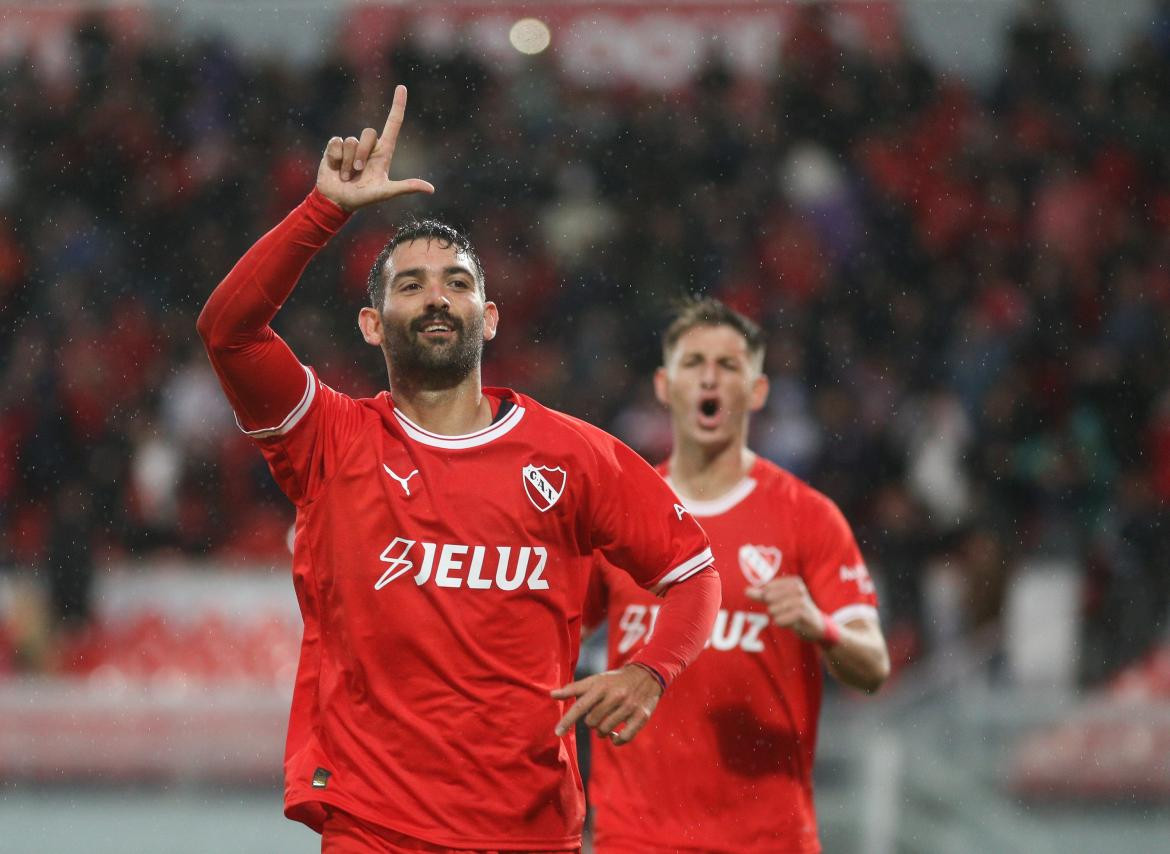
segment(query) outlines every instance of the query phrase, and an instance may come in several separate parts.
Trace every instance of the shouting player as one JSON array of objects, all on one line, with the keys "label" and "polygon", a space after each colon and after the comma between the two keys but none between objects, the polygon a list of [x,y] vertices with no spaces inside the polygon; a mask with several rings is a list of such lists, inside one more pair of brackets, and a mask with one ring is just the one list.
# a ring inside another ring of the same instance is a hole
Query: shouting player
[{"label": "shouting player", "polygon": [[[653,378],[657,397],[671,412],[674,448],[661,472],[710,536],[723,588],[722,604],[706,650],[664,696],[654,723],[635,743],[619,752],[598,738],[590,786],[597,854],[672,852],[819,852],[812,793],[812,767],[822,689],[822,662],[841,683],[866,691],[876,691],[888,674],[888,655],[878,619],[874,589],[847,522],[831,500],[778,467],[756,456],[746,445],[750,413],[762,408],[767,394],[762,335],[757,325],[713,299],[691,302],[679,312],[664,336],[664,364]],[[587,627],[609,618],[608,650],[611,667],[621,667],[657,642],[665,610],[605,561],[600,561],[588,591]]]},{"label": "shouting player", "polygon": [[[719,586],[706,536],[655,472],[615,438],[509,389],[481,387],[482,345],[494,336],[501,316],[485,295],[484,271],[465,236],[433,220],[405,226],[386,245],[369,276],[371,304],[359,313],[360,334],[384,353],[391,389],[371,399],[354,399],[325,385],[268,325],[309,262],[357,209],[407,193],[434,192],[424,180],[391,180],[388,174],[406,103],[406,88],[398,86],[384,132],[328,141],[313,191],[299,207],[251,248],[212,294],[197,323],[209,356],[243,430],[254,438],[281,488],[297,507],[292,575],[305,626],[285,752],[285,813],[321,832],[323,851],[578,850],[585,808],[572,730],[578,718],[624,744],[643,727],[663,689],[700,651],[717,612]],[[638,584],[664,597],[657,638],[616,671],[571,682],[578,650],[581,608],[595,551],[627,569]]]}]

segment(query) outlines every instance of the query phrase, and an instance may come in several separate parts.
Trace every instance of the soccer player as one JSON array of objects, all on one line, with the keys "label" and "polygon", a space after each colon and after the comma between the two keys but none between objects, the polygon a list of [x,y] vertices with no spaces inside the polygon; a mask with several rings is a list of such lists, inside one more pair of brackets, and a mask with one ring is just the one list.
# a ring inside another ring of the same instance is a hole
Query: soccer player
[{"label": "soccer player", "polygon": [[[822,686],[822,663],[842,683],[866,691],[876,691],[888,674],[888,655],[878,619],[874,589],[846,519],[829,499],[789,473],[755,455],[746,445],[750,413],[762,408],[768,391],[761,331],[755,324],[717,301],[708,299],[687,303],[665,332],[662,366],[653,377],[657,398],[671,410],[674,445],[670,458],[660,469],[683,503],[707,531],[720,572],[723,602],[705,652],[663,696],[655,721],[634,744],[619,751],[596,738],[590,787],[598,854],[673,852],[819,852],[811,779]],[[588,627],[609,618],[608,651],[611,667],[621,667],[657,642],[664,610],[603,559],[591,580],[585,618]]]},{"label": "soccer player", "polygon": [[[657,474],[615,438],[510,389],[481,387],[480,354],[501,320],[496,306],[485,298],[484,271],[465,236],[430,220],[404,226],[386,245],[369,275],[371,303],[359,313],[360,334],[384,353],[391,390],[360,401],[332,389],[299,361],[269,325],[310,260],[357,209],[407,193],[434,192],[425,180],[391,180],[388,174],[406,103],[406,88],[398,86],[384,131],[328,141],[313,191],[289,216],[255,244],[211,294],[197,327],[242,429],[255,440],[280,486],[297,508],[292,576],[305,626],[285,749],[285,812],[322,833],[322,851],[578,850],[585,809],[572,729],[579,718],[623,744],[642,729],[664,687],[700,652],[718,607],[718,580],[706,536]],[[658,638],[616,671],[572,682],[584,595],[595,551],[626,567],[639,584],[663,596]]]}]

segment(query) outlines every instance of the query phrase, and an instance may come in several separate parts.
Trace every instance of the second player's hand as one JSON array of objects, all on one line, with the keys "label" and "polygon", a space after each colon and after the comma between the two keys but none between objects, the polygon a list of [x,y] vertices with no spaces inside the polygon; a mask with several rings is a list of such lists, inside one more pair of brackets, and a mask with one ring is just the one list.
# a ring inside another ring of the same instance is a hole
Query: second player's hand
[{"label": "second player's hand", "polygon": [[619,746],[630,742],[649,720],[662,692],[659,682],[644,668],[638,665],[628,664],[620,669],[597,674],[570,683],[549,693],[553,698],[561,700],[577,699],[555,728],[556,735],[562,736],[573,728],[578,720],[583,718],[586,725]]},{"label": "second player's hand", "polygon": [[435,192],[432,184],[420,179],[392,180],[388,174],[405,112],[407,94],[405,86],[398,85],[395,90],[392,106],[381,136],[372,128],[363,129],[360,137],[334,137],[330,139],[319,166],[316,186],[318,191],[345,210],[351,212],[365,206],[405,194]]},{"label": "second player's hand", "polygon": [[746,597],[764,603],[775,625],[791,629],[804,639],[815,642],[821,640],[825,634],[825,617],[812,599],[801,577],[789,575],[777,578],[759,587],[749,587],[746,591]]}]

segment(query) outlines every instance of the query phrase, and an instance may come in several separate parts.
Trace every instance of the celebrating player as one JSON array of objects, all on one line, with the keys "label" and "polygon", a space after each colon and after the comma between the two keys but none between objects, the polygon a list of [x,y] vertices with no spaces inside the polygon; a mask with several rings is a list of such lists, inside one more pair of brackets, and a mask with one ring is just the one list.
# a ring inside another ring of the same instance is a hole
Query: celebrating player
[{"label": "celebrating player", "polygon": [[[589,796],[595,811],[595,845],[599,854],[670,852],[820,852],[813,804],[811,775],[822,687],[822,661],[840,682],[869,692],[877,689],[889,673],[888,655],[877,617],[875,591],[847,522],[831,500],[746,448],[749,414],[762,408],[767,392],[761,331],[755,324],[717,301],[693,301],[679,312],[664,336],[664,365],[654,377],[656,395],[671,411],[674,447],[661,472],[710,535],[723,589],[722,604],[706,650],[663,697],[655,723],[631,746],[617,752],[602,738],[596,740]],[[588,627],[609,616],[609,664],[618,668],[657,643],[665,611],[606,561],[600,561],[590,585],[585,621]]]},{"label": "celebrating player", "polygon": [[[485,298],[484,271],[468,240],[450,227],[428,220],[399,229],[369,274],[371,305],[359,311],[360,334],[384,353],[391,390],[359,401],[331,389],[268,326],[310,260],[357,209],[401,195],[435,190],[425,180],[391,180],[389,170],[406,103],[406,89],[398,86],[384,131],[328,141],[314,189],[302,204],[251,248],[211,295],[197,325],[242,430],[255,439],[280,487],[297,507],[292,575],[305,626],[286,748],[285,814],[322,832],[323,851],[576,850],[580,846],[585,802],[577,770],[573,727],[578,718],[624,744],[644,726],[663,688],[700,652],[718,607],[718,583],[706,537],[654,471],[615,438],[509,389],[481,387],[480,354],[501,320],[496,306]],[[583,597],[595,551],[627,568],[638,584],[663,596],[657,638],[616,670],[573,683]]]}]

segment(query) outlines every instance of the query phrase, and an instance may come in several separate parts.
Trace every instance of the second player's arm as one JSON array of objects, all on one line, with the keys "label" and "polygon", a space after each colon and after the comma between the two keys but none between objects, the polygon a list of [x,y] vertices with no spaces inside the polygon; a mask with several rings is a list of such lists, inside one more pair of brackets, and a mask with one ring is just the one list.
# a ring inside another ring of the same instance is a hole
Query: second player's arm
[{"label": "second player's arm", "polygon": [[778,578],[760,587],[747,588],[747,596],[765,605],[775,625],[792,630],[802,638],[821,646],[828,669],[843,684],[870,693],[877,691],[889,675],[889,657],[884,637],[876,620],[866,617],[854,618],[838,626],[816,605],[802,579],[796,575]]},{"label": "second player's arm", "polygon": [[883,633],[875,620],[867,618],[855,618],[839,626],[839,639],[835,645],[822,647],[827,668],[843,684],[870,693],[876,692],[888,677],[890,670],[889,656]]}]

